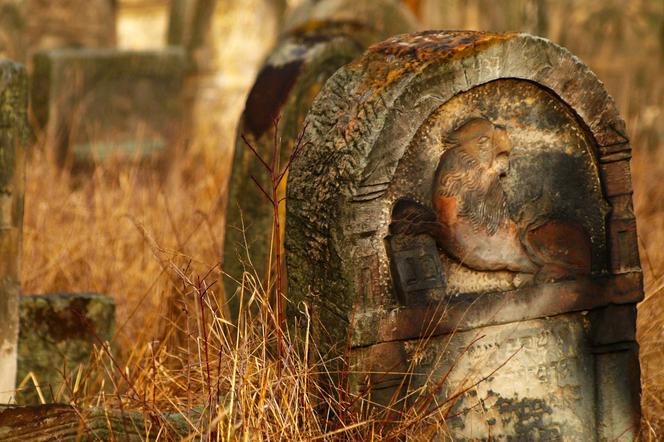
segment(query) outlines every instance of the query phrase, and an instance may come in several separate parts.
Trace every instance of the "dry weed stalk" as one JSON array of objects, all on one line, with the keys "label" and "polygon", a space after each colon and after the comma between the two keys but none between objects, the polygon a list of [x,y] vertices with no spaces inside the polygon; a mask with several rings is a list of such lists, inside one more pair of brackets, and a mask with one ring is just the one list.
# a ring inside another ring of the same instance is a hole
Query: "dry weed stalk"
[{"label": "dry weed stalk", "polygon": [[282,141],[279,136],[279,128],[280,116],[276,116],[273,120],[273,130],[272,149],[269,158],[264,158],[248,140],[244,134],[241,135],[243,141],[253,154],[256,160],[259,161],[269,178],[270,188],[266,190],[255,176],[251,176],[252,180],[272,207],[272,234],[273,240],[267,268],[267,282],[266,287],[271,287],[272,263],[272,256],[275,256],[275,268],[276,282],[274,290],[274,296],[276,308],[276,322],[275,326],[277,331],[279,356],[281,360],[286,356],[283,336],[286,329],[284,289],[284,268],[282,262],[283,249],[280,214],[280,207],[285,201],[285,195],[281,195],[284,182],[293,161],[307,144],[303,140],[306,124],[299,133],[293,150],[288,157],[286,164],[282,167],[280,163],[282,145]]}]

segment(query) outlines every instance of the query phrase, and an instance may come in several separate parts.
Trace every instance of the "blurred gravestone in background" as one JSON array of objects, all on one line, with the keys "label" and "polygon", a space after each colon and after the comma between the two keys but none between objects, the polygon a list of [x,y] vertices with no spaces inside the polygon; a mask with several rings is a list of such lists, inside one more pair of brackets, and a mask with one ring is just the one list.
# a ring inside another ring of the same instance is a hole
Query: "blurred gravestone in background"
[{"label": "blurred gravestone in background", "polygon": [[8,57],[23,63],[30,63],[33,53],[39,49],[73,47],[113,47],[116,40],[115,25],[116,0],[0,0],[0,56]]},{"label": "blurred gravestone in background", "polygon": [[0,403],[7,403],[14,394],[16,372],[17,340],[19,329],[18,306],[20,288],[19,275],[19,264],[23,215],[24,182],[25,178],[24,151],[27,140],[27,75],[23,66],[6,60],[0,60],[0,258]]},{"label": "blurred gravestone in background", "polygon": [[232,144],[235,126],[244,98],[259,65],[269,47],[273,44],[278,33],[285,2],[269,0],[120,0],[118,8],[118,47],[130,49],[156,49],[168,46],[181,46],[187,49],[192,56],[190,68],[188,72],[186,93],[191,113],[186,117],[191,127],[189,144],[218,149]]},{"label": "blurred gravestone in background", "polygon": [[70,160],[79,163],[116,155],[149,157],[153,154],[172,152],[181,140],[182,120],[185,110],[182,92],[186,66],[185,52],[177,48],[148,51],[128,51],[112,49],[59,49],[39,51],[34,58],[32,84],[32,110],[39,124],[43,129],[47,145],[55,151],[59,163],[64,164]]},{"label": "blurred gravestone in background", "polygon": [[312,144],[293,162],[288,185],[286,248],[288,252],[289,295],[294,306],[305,300],[322,323],[317,332],[323,354],[344,355],[328,372],[351,372],[349,389],[364,401],[400,410],[433,411],[437,407],[454,439],[577,440],[631,440],[638,434],[640,413],[638,346],[635,339],[636,305],[643,297],[629,163],[632,154],[624,124],[613,101],[595,75],[572,54],[549,41],[524,34],[431,31],[392,38],[376,45],[330,78],[307,116],[305,140]]},{"label": "blurred gravestone in background", "polygon": [[[100,348],[112,339],[115,325],[115,305],[113,299],[103,295],[91,293],[74,293],[67,294],[21,295],[19,308],[20,324],[18,346],[17,381],[19,385],[16,400],[22,404],[38,404],[43,400],[47,403],[63,402],[63,398],[69,397],[74,390],[74,385],[64,385],[66,379],[70,381],[80,378],[79,370],[86,370],[95,365],[91,360],[94,347]],[[38,383],[39,391],[34,382]]]},{"label": "blurred gravestone in background", "polygon": [[[269,193],[272,186],[267,172],[242,139],[243,134],[262,158],[270,164],[274,145],[274,119],[281,116],[278,131],[280,147],[278,167],[285,167],[292,152],[308,109],[327,79],[340,67],[354,59],[367,46],[388,36],[413,30],[416,25],[415,19],[404,6],[395,0],[326,0],[304,2],[284,19],[284,30],[278,44],[271,52],[260,71],[248,96],[238,128],[229,188],[222,268],[230,277],[224,278],[225,292],[230,302],[232,318],[236,318],[239,300],[233,296],[237,286],[236,280],[241,280],[243,271],[255,272],[259,279],[264,278],[271,256],[270,251],[273,207],[253,180],[254,179]],[[280,185],[279,196],[283,197],[286,182],[285,178]]]}]

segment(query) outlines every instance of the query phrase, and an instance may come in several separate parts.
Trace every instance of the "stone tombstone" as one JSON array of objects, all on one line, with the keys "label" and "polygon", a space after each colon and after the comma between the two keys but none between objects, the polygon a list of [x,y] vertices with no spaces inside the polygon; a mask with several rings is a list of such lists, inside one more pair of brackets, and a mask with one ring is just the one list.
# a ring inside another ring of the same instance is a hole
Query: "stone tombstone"
[{"label": "stone tombstone", "polygon": [[321,91],[307,116],[305,140],[312,144],[293,162],[287,188],[286,244],[291,311],[300,311],[305,300],[320,324],[317,334],[322,354],[348,354],[349,365],[337,367],[351,372],[350,390],[365,400],[398,408],[435,403],[444,413],[453,440],[632,440],[639,428],[639,367],[635,328],[636,304],[643,296],[629,164],[631,150],[623,122],[614,103],[594,74],[568,51],[544,39],[528,35],[432,31],[394,37],[371,47],[363,56],[336,72]]},{"label": "stone tombstone", "polygon": [[21,244],[25,171],[24,157],[27,138],[27,75],[23,66],[7,60],[0,60],[0,258],[0,403],[8,403],[13,395],[15,386],[18,327],[19,329],[18,306],[20,286],[19,277],[19,260]]},{"label": "stone tombstone", "polygon": [[[316,2],[305,2],[285,19],[284,32],[280,41],[267,58],[248,96],[238,129],[229,188],[222,268],[230,277],[224,278],[225,292],[230,299],[232,319],[236,317],[238,302],[233,296],[244,269],[250,270],[249,259],[260,279],[264,277],[268,262],[272,228],[272,206],[253,181],[252,176],[267,190],[271,189],[269,177],[258,160],[241,139],[243,134],[266,161],[272,157],[274,131],[273,119],[281,115],[278,133],[281,140],[280,168],[285,166],[293,150],[305,116],[312,102],[329,77],[340,67],[354,59],[370,44],[392,35],[413,30],[416,22],[409,11],[395,0],[324,0]],[[280,189],[280,195],[284,195],[285,179]]]},{"label": "stone tombstone", "polygon": [[[20,296],[19,311],[20,323],[18,343],[17,385],[24,385],[17,393],[17,402],[25,404],[40,404],[40,394],[47,403],[55,402],[59,398],[67,397],[69,390],[63,386],[64,380],[63,375],[68,379],[75,379],[79,366],[88,369],[94,346],[99,347],[112,340],[115,326],[115,303],[111,297],[95,293],[66,293],[62,294],[26,295]],[[31,372],[39,385],[40,393],[32,380],[28,378]]]},{"label": "stone tombstone", "polygon": [[182,94],[186,63],[184,52],[181,48],[169,48],[161,50],[136,51],[109,49],[61,49],[41,51],[34,56],[34,70],[31,87],[33,112],[44,133],[47,144],[56,151],[58,160],[62,163],[68,160],[85,162],[94,157],[102,159],[110,155],[145,156],[166,151],[180,143],[180,121],[184,112]]}]

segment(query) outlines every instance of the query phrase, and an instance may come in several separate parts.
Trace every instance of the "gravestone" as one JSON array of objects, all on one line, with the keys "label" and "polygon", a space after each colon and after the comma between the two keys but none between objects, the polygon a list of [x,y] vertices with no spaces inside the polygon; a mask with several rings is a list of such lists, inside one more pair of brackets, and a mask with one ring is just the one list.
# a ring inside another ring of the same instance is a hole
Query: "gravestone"
[{"label": "gravestone", "polygon": [[[70,379],[75,379],[80,366],[87,370],[95,346],[99,348],[113,338],[115,322],[115,304],[112,298],[94,293],[67,293],[63,294],[25,295],[20,297],[19,310],[20,322],[18,344],[18,357],[17,384],[25,384],[17,393],[17,402],[27,404],[40,404],[40,395],[48,404],[67,397],[69,390],[63,387],[64,381],[63,375]],[[25,380],[31,372],[39,386],[39,391],[32,380]]]},{"label": "gravestone", "polygon": [[432,31],[396,37],[375,45],[360,58],[336,72],[326,84],[307,115],[305,140],[312,144],[293,163],[287,188],[286,245],[290,296],[294,313],[305,300],[320,323],[317,333],[321,354],[344,354],[351,363],[328,368],[351,371],[349,389],[363,400],[394,407],[437,406],[443,410],[453,440],[633,440],[639,425],[639,363],[635,332],[636,304],[643,296],[629,164],[631,148],[616,106],[594,74],[573,55],[549,41],[528,35]]},{"label": "gravestone", "polygon": [[136,51],[109,49],[62,49],[42,51],[35,55],[32,83],[32,108],[39,125],[43,128],[47,145],[56,150],[58,160],[63,163],[70,158],[76,162],[85,162],[94,157],[103,159],[108,156],[147,156],[173,148],[179,143],[180,123],[183,113],[182,88],[186,64],[184,51],[178,47],[154,51]]},{"label": "gravestone", "polygon": [[115,45],[116,35],[115,28],[116,0],[0,0],[0,55],[25,63],[29,63],[34,53],[41,49],[89,47],[87,48],[111,47]]},{"label": "gravestone", "polygon": [[16,372],[17,341],[19,324],[18,305],[20,287],[19,278],[19,261],[22,227],[25,172],[24,153],[28,129],[26,116],[27,108],[27,74],[22,66],[7,60],[0,60],[0,257],[0,403],[8,403],[14,392]]},{"label": "gravestone", "polygon": [[[328,78],[340,67],[357,57],[370,44],[392,35],[414,30],[415,20],[406,8],[393,0],[326,0],[318,2],[306,2],[285,19],[285,32],[277,47],[273,49],[259,73],[247,99],[237,133],[227,206],[222,268],[230,277],[224,278],[225,292],[231,299],[231,317],[236,318],[238,303],[233,296],[245,267],[250,271],[249,258],[259,278],[263,278],[268,265],[272,226],[272,206],[253,181],[252,176],[267,190],[271,189],[270,179],[258,160],[242,140],[242,134],[267,162],[272,156],[275,117],[281,116],[278,132],[281,145],[278,164],[284,168],[293,150],[305,116],[312,102]],[[284,196],[285,179],[280,187],[279,195]]]}]

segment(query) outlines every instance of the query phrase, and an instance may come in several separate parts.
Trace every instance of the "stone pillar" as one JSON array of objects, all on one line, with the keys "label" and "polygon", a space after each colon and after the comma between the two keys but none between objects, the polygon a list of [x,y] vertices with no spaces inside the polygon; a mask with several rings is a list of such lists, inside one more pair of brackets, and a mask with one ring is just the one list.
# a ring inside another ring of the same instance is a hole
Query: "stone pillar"
[{"label": "stone pillar", "polygon": [[573,55],[549,41],[523,34],[430,31],[395,37],[371,47],[363,56],[337,71],[326,84],[305,120],[305,141],[312,143],[292,165],[287,188],[286,245],[288,252],[289,297],[295,306],[304,300],[319,319],[318,337],[321,354],[347,356],[328,372],[351,371],[348,388],[359,400],[406,410],[432,411],[437,403],[454,440],[632,440],[638,433],[640,416],[638,346],[635,340],[636,303],[644,297],[631,197],[630,148],[624,124],[613,101],[594,74]]},{"label": "stone pillar", "polygon": [[24,67],[6,60],[0,60],[0,257],[0,403],[9,403],[14,396],[17,356],[17,340],[19,324],[18,313],[18,300],[20,288],[19,275],[19,260],[21,244],[25,171],[24,159],[25,145],[27,138],[27,122],[26,118],[27,100],[27,76]]},{"label": "stone pillar", "polygon": [[[231,277],[224,279],[225,293],[230,300],[231,316],[235,320],[239,302],[233,295],[238,286],[235,280],[240,279],[245,268],[249,271],[249,259],[259,278],[265,278],[270,258],[270,244],[272,228],[272,207],[252,179],[256,179],[266,190],[271,188],[269,177],[259,161],[242,140],[243,134],[262,157],[268,161],[272,156],[274,131],[273,120],[280,115],[279,133],[280,147],[278,164],[282,167],[286,165],[302,128],[305,115],[325,82],[338,68],[351,61],[368,45],[390,35],[407,32],[415,28],[415,18],[396,0],[327,0],[318,2],[305,2],[285,19],[282,37],[265,61],[246,100],[244,111],[237,129],[233,163],[229,185],[222,263],[223,271]],[[279,192],[284,195],[285,180]]]},{"label": "stone pillar", "polygon": [[40,51],[35,55],[31,97],[33,113],[43,130],[48,146],[54,150],[60,163],[71,160],[77,163],[90,161],[94,157],[103,159],[108,156],[149,156],[175,147],[180,141],[183,106],[182,92],[186,61],[184,52],[180,47],[152,51],[136,51],[109,49],[61,49]]}]

